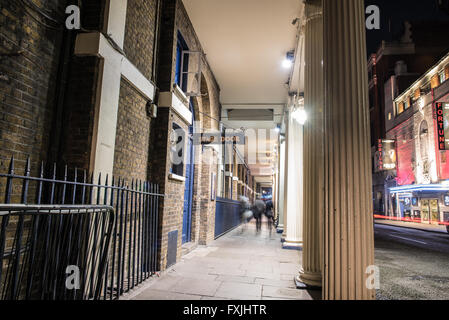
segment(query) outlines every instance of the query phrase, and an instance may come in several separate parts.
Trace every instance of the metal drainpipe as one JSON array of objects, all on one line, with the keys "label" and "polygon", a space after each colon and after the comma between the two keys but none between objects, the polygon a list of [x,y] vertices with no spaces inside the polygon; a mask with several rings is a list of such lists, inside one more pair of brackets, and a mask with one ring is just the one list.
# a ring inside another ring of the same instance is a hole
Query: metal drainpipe
[{"label": "metal drainpipe", "polygon": [[[75,32],[66,29],[64,25],[63,29],[63,33],[61,49],[59,59],[56,84],[57,84],[55,99],[54,113],[51,131],[49,150],[49,159],[48,163],[58,162],[58,160],[61,160],[62,144],[61,138],[62,134],[62,124],[64,116],[65,97],[68,81],[69,67],[73,50]],[[67,0],[67,6],[72,2]]]},{"label": "metal drainpipe", "polygon": [[158,57],[159,45],[160,31],[161,9],[161,0],[156,0],[156,11],[154,28],[155,32],[154,41],[153,51],[152,64],[152,79],[151,79],[155,84],[157,81]]}]

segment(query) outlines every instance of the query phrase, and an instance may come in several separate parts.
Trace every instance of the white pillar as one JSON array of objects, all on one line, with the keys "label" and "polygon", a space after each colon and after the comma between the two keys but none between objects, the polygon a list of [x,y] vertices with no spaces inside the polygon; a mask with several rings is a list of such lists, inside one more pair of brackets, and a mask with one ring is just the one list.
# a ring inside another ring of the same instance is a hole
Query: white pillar
[{"label": "white pillar", "polygon": [[281,138],[280,146],[279,161],[279,187],[278,206],[279,224],[278,222],[277,232],[280,232],[279,233],[284,231],[284,212],[285,208],[284,199],[284,187],[285,165],[285,138]]},{"label": "white pillar", "polygon": [[363,0],[323,0],[324,60],[325,114],[325,191],[324,240],[324,265],[323,298],[333,300],[375,299],[375,294],[370,280],[373,273],[374,257],[371,161],[368,95],[368,80],[366,62],[365,4]]},{"label": "white pillar", "polygon": [[289,112],[288,122],[288,139],[287,137],[288,150],[287,154],[288,160],[288,166],[286,166],[287,183],[287,187],[284,191],[286,194],[286,210],[287,220],[285,241],[283,243],[283,248],[296,249],[301,249],[303,241],[303,227],[302,223],[303,217],[303,126],[291,116],[291,112]]},{"label": "white pillar", "polygon": [[306,20],[305,29],[305,87],[304,91],[305,99],[304,103],[308,118],[304,128],[304,238],[302,266],[296,281],[297,288],[322,287],[322,234],[321,229],[324,210],[324,155],[323,151],[324,143],[324,120],[323,116],[324,102],[323,57],[323,25],[321,0],[308,0],[305,6],[305,16]]}]

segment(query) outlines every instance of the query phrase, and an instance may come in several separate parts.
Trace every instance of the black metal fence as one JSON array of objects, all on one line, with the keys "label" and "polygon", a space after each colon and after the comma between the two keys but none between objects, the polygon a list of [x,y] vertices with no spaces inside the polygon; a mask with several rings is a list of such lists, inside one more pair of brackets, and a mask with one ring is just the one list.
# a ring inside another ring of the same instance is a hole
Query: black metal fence
[{"label": "black metal fence", "polygon": [[240,203],[237,201],[221,198],[217,198],[216,201],[215,226],[215,239],[216,239],[233,229],[237,227],[241,223],[240,216]]},{"label": "black metal fence", "polygon": [[[83,208],[87,205],[108,206],[114,209],[114,216],[110,244],[104,268],[104,273],[99,297],[95,296],[95,292],[88,295],[82,295],[82,298],[118,299],[120,295],[130,290],[147,279],[158,271],[157,251],[158,245],[158,215],[159,199],[164,196],[159,193],[158,185],[138,180],[132,180],[130,184],[124,179],[106,176],[103,183],[100,173],[96,184],[93,175],[88,176],[86,172],[75,169],[71,172],[65,166],[63,172],[59,172],[54,164],[48,179],[42,163],[38,177],[31,177],[30,172],[30,163],[29,158],[26,163],[23,175],[16,174],[14,161],[12,157],[7,175],[0,173],[0,187],[5,191],[5,204],[16,203],[38,205],[69,205]],[[6,230],[1,230],[0,240],[5,237],[5,252],[12,249],[13,242]],[[88,248],[95,257],[99,239],[90,239]],[[17,229],[29,230],[34,224],[23,221],[16,224]],[[22,246],[21,250],[30,250],[35,240],[31,237],[26,245]],[[57,230],[51,228],[46,230],[47,236],[54,237]],[[89,272],[99,278],[102,268]],[[96,228],[95,220],[90,219],[90,226]],[[7,257],[0,252],[0,259],[4,262]],[[39,296],[43,299],[50,297],[44,296]],[[4,263],[1,269],[6,269]],[[39,237],[36,241],[41,241]]]},{"label": "black metal fence", "polygon": [[112,231],[114,224],[114,211],[112,207],[106,206],[58,206],[0,205],[0,259],[2,267],[0,271],[0,299],[5,300],[31,299],[52,300],[61,299],[65,300],[92,299],[100,299],[104,279]]}]

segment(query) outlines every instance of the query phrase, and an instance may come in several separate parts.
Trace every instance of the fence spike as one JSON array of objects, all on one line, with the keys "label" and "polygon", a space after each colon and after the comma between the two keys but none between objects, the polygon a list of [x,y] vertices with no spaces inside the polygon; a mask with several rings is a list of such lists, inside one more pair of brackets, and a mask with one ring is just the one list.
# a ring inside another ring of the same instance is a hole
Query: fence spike
[{"label": "fence spike", "polygon": [[10,174],[14,174],[14,163],[15,161],[14,156],[12,156],[10,162],[8,173]]},{"label": "fence spike", "polygon": [[24,173],[25,173],[24,175],[28,177],[30,174],[30,157],[27,157],[27,159]]}]

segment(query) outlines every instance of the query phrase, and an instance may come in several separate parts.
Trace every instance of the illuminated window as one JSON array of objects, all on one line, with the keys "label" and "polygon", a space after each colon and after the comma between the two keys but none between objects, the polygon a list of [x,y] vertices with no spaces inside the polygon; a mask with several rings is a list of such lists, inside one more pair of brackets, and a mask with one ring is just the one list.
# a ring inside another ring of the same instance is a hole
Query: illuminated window
[{"label": "illuminated window", "polygon": [[440,83],[442,83],[446,81],[447,80],[446,75],[446,74],[445,70],[444,70],[440,72],[439,75]]},{"label": "illuminated window", "polygon": [[404,104],[405,103],[401,102],[397,104],[397,113],[398,115],[404,112]]}]

